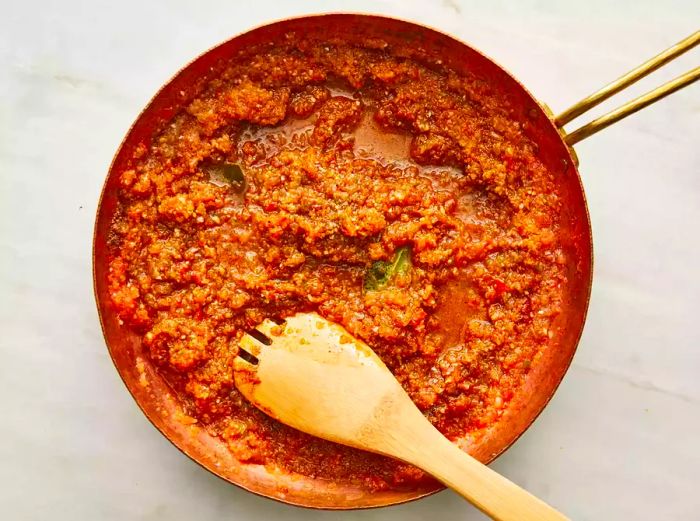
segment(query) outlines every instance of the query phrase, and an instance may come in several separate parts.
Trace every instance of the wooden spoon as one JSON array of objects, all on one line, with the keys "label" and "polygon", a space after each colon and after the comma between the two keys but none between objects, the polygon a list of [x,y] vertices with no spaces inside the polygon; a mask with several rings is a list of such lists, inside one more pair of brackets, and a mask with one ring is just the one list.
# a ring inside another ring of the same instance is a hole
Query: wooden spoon
[{"label": "wooden spoon", "polygon": [[567,518],[542,501],[465,453],[447,439],[425,418],[378,356],[363,342],[355,338],[339,325],[331,323],[313,312],[291,316],[281,326],[267,319],[253,331],[243,336],[240,343],[241,350],[234,363],[236,385],[245,397],[261,410],[280,421],[301,431],[335,442],[396,458],[419,467],[456,491],[492,518],[504,521],[538,521],[563,520]]}]

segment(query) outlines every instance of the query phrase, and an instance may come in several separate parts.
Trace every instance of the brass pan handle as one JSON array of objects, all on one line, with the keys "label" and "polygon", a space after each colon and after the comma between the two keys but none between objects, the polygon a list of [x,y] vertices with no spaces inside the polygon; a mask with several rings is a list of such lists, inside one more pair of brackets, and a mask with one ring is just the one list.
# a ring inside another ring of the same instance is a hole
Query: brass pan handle
[{"label": "brass pan handle", "polygon": [[[578,102],[554,118],[555,125],[560,128],[610,97],[684,53],[693,48],[700,43],[700,30],[696,32],[601,89]],[[565,142],[571,146],[622,119],[700,79],[700,67],[696,67],[690,71],[596,119],[570,133],[564,135]]]}]

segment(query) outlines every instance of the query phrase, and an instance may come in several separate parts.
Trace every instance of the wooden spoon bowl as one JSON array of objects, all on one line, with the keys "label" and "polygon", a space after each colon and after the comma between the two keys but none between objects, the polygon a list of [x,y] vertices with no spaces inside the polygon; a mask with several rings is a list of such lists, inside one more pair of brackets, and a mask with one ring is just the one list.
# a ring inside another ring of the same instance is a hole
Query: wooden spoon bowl
[{"label": "wooden spoon bowl", "polygon": [[236,387],[257,407],[274,418],[301,431],[338,443],[396,458],[418,466],[458,492],[492,518],[502,521],[559,521],[567,519],[551,507],[479,462],[448,441],[422,414],[380,358],[363,342],[354,337],[339,325],[331,323],[315,313],[301,313],[288,318],[282,326],[266,319],[256,330],[242,337],[239,355],[234,362]]}]

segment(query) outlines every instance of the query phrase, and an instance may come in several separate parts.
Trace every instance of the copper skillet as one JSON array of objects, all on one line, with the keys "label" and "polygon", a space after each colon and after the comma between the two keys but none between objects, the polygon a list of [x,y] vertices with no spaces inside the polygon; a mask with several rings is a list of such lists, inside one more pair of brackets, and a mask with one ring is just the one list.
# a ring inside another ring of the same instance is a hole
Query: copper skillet
[{"label": "copper skillet", "polygon": [[220,477],[257,494],[299,506],[333,509],[367,508],[397,504],[422,497],[442,489],[438,484],[417,488],[376,492],[345,482],[331,482],[271,472],[258,465],[244,465],[235,460],[221,442],[196,425],[187,425],[179,419],[177,399],[152,366],[137,337],[119,323],[109,304],[107,279],[108,235],[117,204],[118,176],[136,146],[145,142],[194,95],[202,80],[216,73],[215,64],[248,46],[265,41],[278,41],[286,32],[295,31],[322,36],[342,37],[351,42],[361,42],[369,38],[380,38],[390,44],[408,41],[415,48],[429,55],[436,56],[456,71],[472,71],[496,87],[514,108],[513,117],[522,123],[529,137],[538,145],[540,158],[556,176],[562,193],[561,240],[568,253],[570,282],[565,291],[565,312],[557,320],[550,346],[532,370],[504,416],[469,452],[484,462],[490,462],[512,444],[531,424],[549,401],[570,365],[585,321],[592,281],[592,242],[590,220],[575,155],[571,145],[630,114],[700,78],[700,67],[592,122],[571,133],[561,130],[564,125],[615,93],[700,43],[700,31],[696,33],[555,117],[514,78],[491,60],[465,44],[437,31],[411,23],[377,16],[332,14],[286,20],[263,26],[236,37],[205,53],[185,67],[158,92],[131,127],[114,158],[104,185],[96,220],[93,249],[94,288],[103,332],[113,361],[128,389],[149,420],[177,447],[201,465]]}]

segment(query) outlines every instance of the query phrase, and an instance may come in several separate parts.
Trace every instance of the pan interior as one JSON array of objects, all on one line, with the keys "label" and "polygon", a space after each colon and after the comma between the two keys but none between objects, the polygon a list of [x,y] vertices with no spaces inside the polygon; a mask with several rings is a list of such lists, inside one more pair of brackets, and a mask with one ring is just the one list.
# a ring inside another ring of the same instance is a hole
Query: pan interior
[{"label": "pan interior", "polygon": [[[110,304],[109,274],[111,227],[119,207],[118,198],[121,176],[138,150],[196,95],[204,82],[220,71],[221,64],[245,49],[268,42],[282,41],[291,34],[302,34],[360,45],[410,47],[420,59],[447,67],[459,73],[477,74],[509,104],[511,118],[519,124],[535,146],[537,157],[554,176],[560,199],[559,240],[566,257],[566,284],[562,291],[563,309],[549,329],[549,340],[499,421],[483,432],[478,441],[468,440],[469,451],[486,463],[502,452],[529,426],[549,400],[568,367],[583,327],[590,289],[591,273],[590,225],[580,180],[568,149],[541,107],[519,83],[486,57],[454,39],[418,25],[385,18],[354,15],[327,15],[278,22],[241,35],[204,54],[176,75],[155,97],[131,128],[115,158],[105,185],[96,222],[94,246],[95,291],[106,341],[115,364],[131,393],[153,424],[180,449],[212,472],[253,492],[298,505],[321,508],[361,508],[399,503],[420,497],[440,489],[436,483],[428,481],[407,488],[397,487],[380,490],[349,481],[312,478],[255,464],[241,464],[219,438],[185,418],[171,387],[152,363],[147,350],[138,336],[122,324]],[[374,157],[399,158],[406,154],[407,143],[400,137],[380,131],[370,123],[361,123],[356,138]],[[335,92],[336,97],[352,97],[346,93]]]}]

